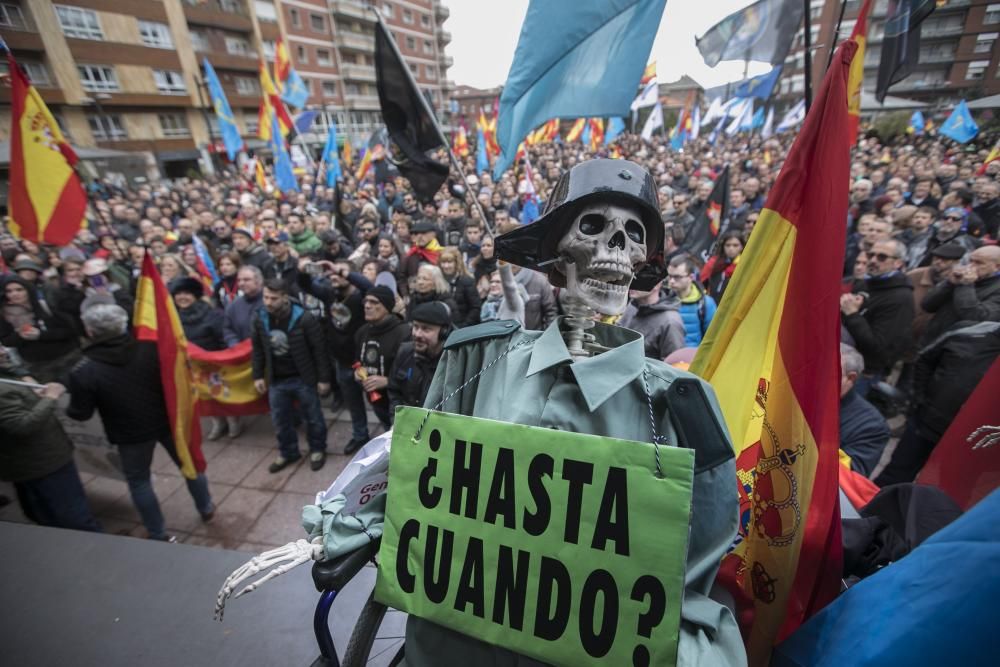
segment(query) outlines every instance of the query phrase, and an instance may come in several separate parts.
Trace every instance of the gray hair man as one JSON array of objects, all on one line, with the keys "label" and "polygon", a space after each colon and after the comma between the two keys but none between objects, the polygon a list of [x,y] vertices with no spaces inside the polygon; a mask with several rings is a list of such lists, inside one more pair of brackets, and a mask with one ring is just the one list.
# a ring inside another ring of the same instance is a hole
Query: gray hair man
[{"label": "gray hair man", "polygon": [[854,386],[864,370],[864,359],[858,351],[849,345],[840,344],[841,366],[840,409],[840,448],[851,457],[851,469],[867,476],[872,473],[879,461],[890,436],[889,428],[884,418],[873,405],[859,395]]}]

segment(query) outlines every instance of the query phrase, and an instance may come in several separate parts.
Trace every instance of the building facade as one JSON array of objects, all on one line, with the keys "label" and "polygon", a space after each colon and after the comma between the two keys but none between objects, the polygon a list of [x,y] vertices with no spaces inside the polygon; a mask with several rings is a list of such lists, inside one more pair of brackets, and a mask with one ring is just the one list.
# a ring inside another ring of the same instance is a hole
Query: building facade
[{"label": "building facade", "polygon": [[[224,153],[201,67],[204,58],[213,64],[248,147],[261,147],[256,138],[260,90],[258,71],[261,55],[272,67],[277,41],[284,38],[295,67],[311,92],[306,107],[320,112],[306,140],[322,144],[329,122],[336,121],[340,132],[358,146],[381,122],[373,67],[375,17],[366,5],[373,5],[390,28],[419,85],[439,110],[447,110],[451,92],[446,73],[453,61],[444,53],[451,35],[441,27],[450,12],[437,0],[328,0],[2,0],[0,4],[0,33],[28,74],[74,146],[107,148],[145,154],[150,176],[182,177],[192,170],[210,168],[213,153]],[[0,140],[10,139],[10,87],[0,87]]]},{"label": "building facade", "polygon": [[[912,74],[890,88],[890,94],[936,105],[942,109],[951,107],[961,99],[972,99],[1000,93],[1000,50],[997,46],[1000,35],[1000,2],[985,0],[944,0],[922,24],[919,59]],[[810,5],[813,86],[815,91],[825,72],[831,49],[850,36],[856,23],[863,0],[811,0]],[[890,0],[875,0],[868,21],[863,90],[874,94]],[[796,35],[779,84],[779,96],[799,98],[805,91],[805,61],[804,34],[801,28]],[[844,11],[838,34],[837,25],[843,3]]]}]

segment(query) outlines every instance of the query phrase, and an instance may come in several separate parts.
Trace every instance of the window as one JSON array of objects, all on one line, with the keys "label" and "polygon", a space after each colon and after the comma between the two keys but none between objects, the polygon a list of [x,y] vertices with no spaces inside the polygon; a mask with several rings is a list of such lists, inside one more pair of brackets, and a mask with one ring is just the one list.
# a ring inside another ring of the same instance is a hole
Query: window
[{"label": "window", "polygon": [[404,9],[402,13],[402,19],[405,24],[414,24],[414,19],[412,11],[408,9]]},{"label": "window", "polygon": [[324,16],[320,14],[310,13],[310,27],[313,32],[326,33],[326,26]]},{"label": "window", "polygon": [[154,79],[156,83],[158,91],[165,94],[186,94],[186,88],[182,74],[178,71],[164,70],[154,70]]},{"label": "window", "polygon": [[983,33],[978,35],[976,43],[974,47],[974,53],[989,53],[993,50],[993,45],[1000,33],[992,32],[994,33]]},{"label": "window", "polygon": [[437,76],[437,72],[436,67],[429,65],[424,65],[425,74],[426,78],[430,80],[436,80]]},{"label": "window", "polygon": [[256,14],[259,20],[269,22],[277,22],[277,17],[275,7],[272,3],[265,0],[256,0],[254,4]]},{"label": "window", "polygon": [[0,26],[18,29],[26,29],[27,27],[21,8],[17,5],[11,4],[0,4]]},{"label": "window", "polygon": [[234,55],[249,56],[251,49],[249,44],[245,39],[233,37],[226,37],[225,40],[226,48],[227,52]]},{"label": "window", "polygon": [[418,67],[417,65],[412,63],[408,63],[408,66],[411,72],[414,76],[414,77],[418,76]]},{"label": "window", "polygon": [[1000,23],[1000,3],[996,3],[987,5],[983,21],[984,25]]},{"label": "window", "polygon": [[266,59],[271,61],[275,60],[276,54],[276,42],[273,40],[262,40],[262,50]]},{"label": "window", "polygon": [[324,96],[331,97],[336,97],[336,81],[324,81],[322,84],[322,91]]},{"label": "window", "polygon": [[235,87],[238,94],[246,96],[254,96],[260,93],[259,81],[256,79],[248,77],[237,77],[235,80]]},{"label": "window", "polygon": [[140,20],[138,23],[140,35],[143,43],[147,46],[162,48],[173,49],[173,44],[172,37],[168,26],[162,23]]},{"label": "window", "polygon": [[244,113],[244,124],[246,128],[246,133],[252,135],[257,135],[259,128],[259,117],[257,113]]},{"label": "window", "polygon": [[412,51],[416,51],[416,42],[414,37],[407,36],[405,39],[406,45],[407,50]]},{"label": "window", "polygon": [[384,16],[387,18],[394,18],[394,9],[392,5],[386,2],[387,3],[383,3],[382,11]]},{"label": "window", "polygon": [[206,36],[203,33],[195,31],[190,31],[190,42],[195,52],[208,52],[212,50]]},{"label": "window", "polygon": [[351,95],[355,95],[355,96],[360,94],[360,89],[358,84],[348,82],[345,85],[346,94]]},{"label": "window", "polygon": [[422,14],[421,17],[421,25],[426,28],[429,28],[431,24],[430,16],[426,14]]},{"label": "window", "polygon": [[[37,87],[44,87],[52,85],[46,66],[39,62],[21,61],[19,63],[26,73],[31,83]],[[6,62],[5,62],[0,64],[0,74],[5,76],[10,71]]]},{"label": "window", "polygon": [[157,115],[164,138],[165,137],[186,137],[191,135],[187,123],[186,115],[182,113],[162,113]]},{"label": "window", "polygon": [[94,139],[100,141],[108,141],[123,140],[128,138],[121,116],[118,114],[89,114],[87,118]]},{"label": "window", "polygon": [[325,66],[331,66],[332,64],[331,52],[327,49],[318,48],[316,51],[316,61],[318,65]]},{"label": "window", "polygon": [[79,65],[77,67],[83,89],[90,92],[101,92],[118,91],[120,88],[115,73],[114,68],[110,66],[94,65]]},{"label": "window", "polygon": [[95,11],[60,5],[55,5],[56,13],[64,34],[69,37],[98,40],[103,39],[103,34]]},{"label": "window", "polygon": [[989,65],[989,60],[981,60],[979,61],[971,61],[968,66],[965,78],[967,80],[974,80],[983,79],[985,71]]},{"label": "window", "polygon": [[423,50],[424,54],[431,55],[433,54],[433,47],[432,42],[428,40],[423,40]]},{"label": "window", "polygon": [[289,11],[289,15],[292,26],[297,28],[301,26],[301,22],[299,13],[297,9],[291,8]]},{"label": "window", "polygon": [[308,56],[307,49],[301,45],[297,45],[297,60],[300,64],[304,64],[308,63]]}]

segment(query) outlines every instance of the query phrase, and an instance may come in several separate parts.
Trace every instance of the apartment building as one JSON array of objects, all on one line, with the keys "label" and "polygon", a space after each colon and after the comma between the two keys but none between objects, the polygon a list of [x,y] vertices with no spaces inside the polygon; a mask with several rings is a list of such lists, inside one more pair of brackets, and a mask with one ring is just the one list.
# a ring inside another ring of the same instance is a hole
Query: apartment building
[{"label": "apartment building", "polygon": [[[259,54],[272,64],[278,38],[286,39],[294,64],[311,91],[307,107],[321,112],[309,139],[319,145],[331,119],[357,144],[381,123],[374,83],[374,17],[365,3],[321,0],[3,0],[0,4],[0,33],[23,65],[73,145],[82,148],[96,147],[144,155],[149,178],[185,176],[190,170],[207,170],[224,150],[201,70],[201,61],[207,57],[215,69],[248,147],[262,148],[256,137],[260,88],[258,76]],[[446,109],[450,87],[445,74],[452,61],[443,51],[451,36],[440,27],[449,11],[436,0],[373,2],[392,30],[421,87],[437,109]],[[10,138],[10,89],[0,87],[0,141]]]}]

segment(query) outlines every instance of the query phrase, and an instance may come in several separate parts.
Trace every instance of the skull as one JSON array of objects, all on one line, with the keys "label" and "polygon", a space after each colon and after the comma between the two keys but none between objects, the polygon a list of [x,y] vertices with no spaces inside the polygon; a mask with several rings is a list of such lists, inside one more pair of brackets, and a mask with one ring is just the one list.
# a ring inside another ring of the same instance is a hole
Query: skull
[{"label": "skull", "polygon": [[633,207],[604,203],[594,203],[582,209],[556,248],[562,260],[556,266],[567,278],[566,289],[570,296],[577,297],[587,306],[604,315],[617,315],[624,311],[627,304],[629,287],[637,267],[647,259],[646,234],[639,210]]}]

